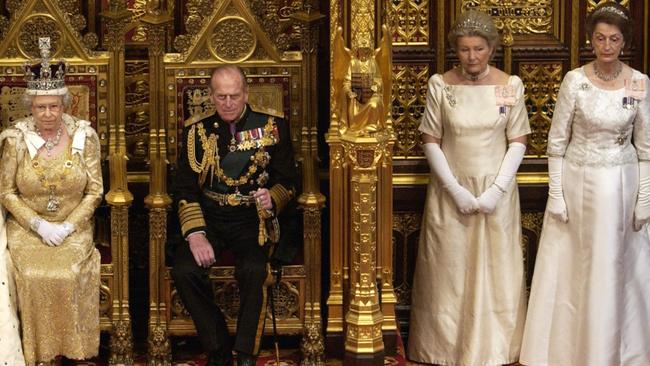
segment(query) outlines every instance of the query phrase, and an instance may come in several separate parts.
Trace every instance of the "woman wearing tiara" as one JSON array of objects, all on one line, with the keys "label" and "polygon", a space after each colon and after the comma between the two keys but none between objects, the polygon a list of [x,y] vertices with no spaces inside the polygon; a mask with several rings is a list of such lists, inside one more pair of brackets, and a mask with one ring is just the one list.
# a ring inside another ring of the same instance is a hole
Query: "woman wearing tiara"
[{"label": "woman wearing tiara", "polygon": [[6,230],[9,252],[13,262],[22,332],[25,360],[28,365],[53,361],[59,354],[74,359],[88,358],[97,354],[99,343],[99,254],[93,244],[92,216],[102,197],[99,142],[96,132],[87,121],[79,120],[63,113],[70,97],[64,82],[64,63],[49,65],[49,42],[41,38],[42,63],[34,67],[26,67],[27,84],[25,99],[32,116],[18,121],[0,135],[2,157],[0,161],[0,202],[7,210]]},{"label": "woman wearing tiara", "polygon": [[498,33],[489,15],[475,11],[466,11],[457,19],[448,36],[460,62],[460,67],[431,77],[428,84],[427,105],[419,129],[422,133],[423,148],[432,173],[428,188],[413,285],[408,355],[410,359],[422,363],[448,365],[499,365],[513,363],[518,359],[525,314],[525,287],[521,246],[520,206],[515,175],[525,153],[527,136],[530,131],[524,100],[524,88],[520,79],[488,65],[498,44]]},{"label": "woman wearing tiara", "polygon": [[650,366],[650,242],[647,224],[650,220],[650,99],[647,77],[618,60],[623,48],[631,43],[630,37],[633,29],[627,9],[615,2],[600,3],[588,17],[586,28],[596,60],[566,74],[559,91],[548,139],[549,194],[536,262],[520,361],[526,365]]}]

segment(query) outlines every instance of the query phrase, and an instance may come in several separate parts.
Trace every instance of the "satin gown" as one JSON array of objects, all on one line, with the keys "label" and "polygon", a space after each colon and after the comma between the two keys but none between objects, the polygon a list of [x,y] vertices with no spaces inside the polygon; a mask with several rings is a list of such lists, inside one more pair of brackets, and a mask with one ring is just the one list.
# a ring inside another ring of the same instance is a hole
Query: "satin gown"
[{"label": "satin gown", "polygon": [[[27,364],[50,360],[59,354],[74,359],[82,359],[94,356],[98,353],[99,341],[99,308],[100,256],[93,242],[93,215],[95,209],[101,201],[103,188],[100,164],[100,149],[97,134],[87,121],[77,120],[63,114],[63,120],[73,143],[61,153],[49,159],[41,155],[30,156],[28,140],[34,137],[35,123],[31,117],[16,122],[16,126],[3,131],[4,141],[0,163],[0,201],[8,212],[6,227],[9,252],[13,261],[22,331],[24,353]],[[58,246],[52,247],[46,245],[38,234],[30,229],[30,220],[37,215],[51,222],[69,221],[77,229]],[[54,188],[54,196],[59,202],[59,209],[51,213],[47,209],[52,184]],[[76,131],[83,128],[82,150],[75,149]]]},{"label": "satin gown", "polygon": [[[650,242],[646,226],[639,232],[633,231],[633,220],[639,182],[638,160],[650,160],[650,97],[646,96],[634,109],[623,108],[624,90],[601,90],[586,77],[583,67],[565,75],[559,92],[548,140],[548,156],[563,156],[562,187],[568,213],[568,223],[563,223],[546,214],[536,261],[520,362],[532,366],[550,365],[593,366],[650,366]],[[633,79],[646,79],[646,88],[650,87],[646,76],[634,70]]]},{"label": "satin gown", "polygon": [[10,258],[6,248],[7,243],[6,239],[5,214],[4,210],[0,205],[0,365],[24,366],[25,363],[21,345],[21,341],[19,333],[19,324],[16,311],[16,296],[12,273],[12,267]]},{"label": "satin gown", "polygon": [[[499,365],[515,362],[518,358],[525,316],[525,285],[521,244],[520,204],[516,182],[511,183],[492,214],[463,215],[435,177],[431,175],[427,194],[413,284],[408,349],[408,359],[423,363],[447,365]],[[422,132],[441,139],[441,148],[459,184],[478,197],[494,182],[510,140],[531,133],[524,101],[524,86],[517,76],[509,77],[508,82],[516,96],[516,102],[501,113],[496,98],[494,85],[476,86],[446,85],[441,75],[434,75],[429,79],[426,110],[419,128]]]}]

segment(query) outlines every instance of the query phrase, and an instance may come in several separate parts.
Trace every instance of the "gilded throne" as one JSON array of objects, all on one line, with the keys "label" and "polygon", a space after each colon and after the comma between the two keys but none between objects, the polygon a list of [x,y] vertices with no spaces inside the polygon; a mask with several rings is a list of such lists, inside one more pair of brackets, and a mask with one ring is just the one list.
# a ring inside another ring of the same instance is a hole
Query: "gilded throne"
[{"label": "gilded throne", "polygon": [[[212,68],[227,63],[240,65],[247,76],[249,87],[249,103],[256,109],[283,116],[290,126],[292,142],[296,156],[300,154],[306,115],[304,108],[305,83],[301,52],[280,51],[243,1],[234,0],[221,3],[202,16],[202,26],[192,25],[195,32],[177,37],[175,43],[180,52],[163,54],[161,62],[160,77],[156,82],[164,88],[164,112],[162,116],[166,134],[166,158],[169,162],[168,180],[173,179],[175,164],[181,147],[183,126],[215,112],[210,102],[208,87]],[[171,256],[166,256],[159,243],[158,248],[150,246],[150,280],[149,358],[156,364],[169,364],[171,359],[168,338],[172,336],[196,335],[193,324],[176,291],[170,273]],[[307,248],[297,255],[293,264],[285,267],[279,288],[274,291],[278,333],[285,335],[303,334],[306,319],[307,279],[311,277],[319,278],[321,273],[310,273],[303,260],[307,255]],[[238,308],[238,290],[234,275],[234,260],[225,252],[210,271],[216,301],[222,309],[230,330],[234,333]],[[168,253],[170,246],[183,244],[175,210],[167,214],[167,231],[160,236],[166,237]],[[267,313],[265,333],[270,334],[272,330],[271,315]],[[297,236],[298,246],[302,247],[302,236]]]}]

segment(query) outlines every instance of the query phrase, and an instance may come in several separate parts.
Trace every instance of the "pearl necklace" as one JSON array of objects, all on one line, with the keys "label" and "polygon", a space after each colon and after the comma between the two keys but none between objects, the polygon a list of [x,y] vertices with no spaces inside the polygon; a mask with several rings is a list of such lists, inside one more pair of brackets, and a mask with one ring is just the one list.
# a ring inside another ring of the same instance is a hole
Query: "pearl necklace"
[{"label": "pearl necklace", "polygon": [[[62,133],[62,128],[61,124],[60,124],[55,137],[53,138],[47,138],[45,145],[44,145],[47,152],[47,156],[51,156],[51,152],[59,143],[61,139]],[[42,138],[43,137],[40,130],[36,129],[37,134]]]},{"label": "pearl necklace", "polygon": [[488,64],[486,68],[482,73],[476,74],[477,75],[467,73],[467,72],[461,65],[461,75],[466,79],[475,82],[484,79],[489,74],[490,70],[490,66]]},{"label": "pearl necklace", "polygon": [[619,61],[617,65],[618,66],[616,70],[611,74],[605,74],[600,70],[599,70],[597,66],[599,64],[596,62],[593,63],[593,70],[595,75],[601,80],[607,82],[614,80],[621,74],[623,67],[622,68],[622,63]]}]

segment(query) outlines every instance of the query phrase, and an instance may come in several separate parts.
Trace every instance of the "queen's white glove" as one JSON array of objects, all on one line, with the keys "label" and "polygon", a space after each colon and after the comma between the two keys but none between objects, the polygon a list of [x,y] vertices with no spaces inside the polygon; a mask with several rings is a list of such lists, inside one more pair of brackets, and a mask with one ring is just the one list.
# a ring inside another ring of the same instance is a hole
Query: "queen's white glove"
[{"label": "queen's white glove", "polygon": [[61,244],[67,235],[64,235],[66,230],[62,230],[61,225],[51,223],[39,217],[34,217],[30,222],[30,227],[41,236],[43,242],[49,246],[57,246]]},{"label": "queen's white glove", "polygon": [[499,200],[504,196],[513,180],[524,156],[527,147],[522,143],[518,142],[511,142],[503,159],[497,176],[493,184],[478,197],[478,202],[481,213],[490,214],[494,211]]},{"label": "queen's white glove", "polygon": [[549,190],[546,210],[551,216],[564,223],[568,222],[568,213],[565,200],[563,196],[562,179],[563,158],[551,156],[548,160]]},{"label": "queen's white glove", "polygon": [[434,172],[442,184],[442,187],[449,193],[456,205],[459,211],[464,214],[470,214],[476,212],[479,207],[476,197],[465,188],[459,184],[453,175],[444,154],[437,143],[424,143],[422,147],[432,172]]}]

